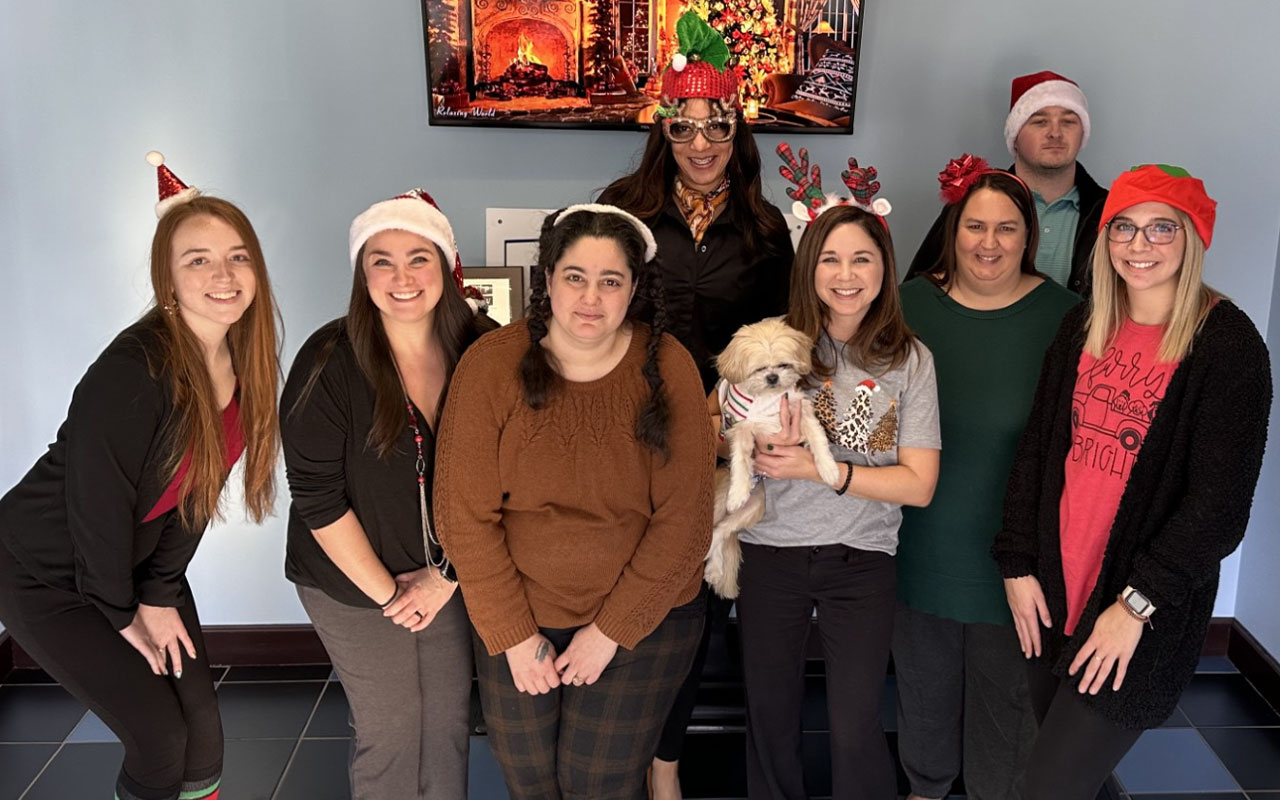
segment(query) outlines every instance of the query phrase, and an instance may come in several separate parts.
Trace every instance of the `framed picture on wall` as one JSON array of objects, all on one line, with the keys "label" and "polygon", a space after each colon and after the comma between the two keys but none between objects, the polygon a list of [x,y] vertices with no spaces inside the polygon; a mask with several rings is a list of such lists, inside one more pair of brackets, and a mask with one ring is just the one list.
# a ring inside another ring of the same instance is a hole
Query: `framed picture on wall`
[{"label": "framed picture on wall", "polygon": [[653,121],[663,72],[679,46],[674,27],[682,14],[693,10],[723,36],[739,78],[741,115],[756,131],[851,134],[866,0],[421,0],[431,125],[621,129],[646,129]]},{"label": "framed picture on wall", "polygon": [[488,304],[488,315],[500,324],[505,325],[524,316],[525,283],[523,267],[463,267],[463,286],[478,288]]}]

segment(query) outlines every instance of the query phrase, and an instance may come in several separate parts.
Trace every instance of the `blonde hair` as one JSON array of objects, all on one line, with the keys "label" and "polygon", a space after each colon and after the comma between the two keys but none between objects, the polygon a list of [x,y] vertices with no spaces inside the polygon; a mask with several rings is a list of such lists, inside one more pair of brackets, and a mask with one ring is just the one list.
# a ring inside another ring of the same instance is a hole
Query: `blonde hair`
[{"label": "blonde hair", "polygon": [[[1189,216],[1179,209],[1173,208],[1175,216],[1186,239],[1172,312],[1164,330],[1157,358],[1161,362],[1175,362],[1184,359],[1215,301],[1224,296],[1202,282],[1205,247]],[[1111,263],[1107,235],[1099,235],[1092,254],[1092,284],[1091,307],[1085,326],[1086,335],[1084,351],[1100,359],[1129,315],[1128,296],[1124,282]],[[1146,235],[1140,231],[1136,235]]]}]

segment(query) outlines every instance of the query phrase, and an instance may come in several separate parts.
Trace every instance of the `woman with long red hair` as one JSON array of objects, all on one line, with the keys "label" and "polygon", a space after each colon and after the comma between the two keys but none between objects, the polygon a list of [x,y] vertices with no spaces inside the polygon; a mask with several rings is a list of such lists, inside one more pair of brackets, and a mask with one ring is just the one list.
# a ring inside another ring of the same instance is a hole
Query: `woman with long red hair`
[{"label": "woman with long red hair", "polygon": [[231,466],[243,456],[243,495],[249,516],[259,522],[273,509],[275,464],[279,445],[276,400],[278,374],[277,318],[261,247],[250,222],[236,206],[183,185],[153,152],[147,159],[160,169],[159,221],[152,244],[153,307],[112,341],[79,382],[56,441],[0,503],[0,618],[29,655],[108,725],[124,745],[125,755],[114,789],[117,800],[207,800],[218,797],[223,748],[221,722],[204,640],[185,571],[210,520],[221,516],[220,500]]}]

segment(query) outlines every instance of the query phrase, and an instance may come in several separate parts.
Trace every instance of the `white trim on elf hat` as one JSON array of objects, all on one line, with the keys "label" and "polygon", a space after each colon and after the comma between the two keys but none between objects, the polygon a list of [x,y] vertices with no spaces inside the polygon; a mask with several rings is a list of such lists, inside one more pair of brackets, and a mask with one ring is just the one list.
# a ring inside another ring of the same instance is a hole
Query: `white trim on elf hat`
[{"label": "white trim on elf hat", "polygon": [[1018,77],[1013,80],[1011,106],[1004,128],[1006,144],[1010,154],[1015,154],[1015,141],[1022,128],[1031,116],[1041,109],[1051,106],[1059,106],[1073,111],[1079,116],[1082,127],[1081,149],[1088,143],[1091,127],[1087,101],[1081,89],[1074,81],[1049,71]]}]

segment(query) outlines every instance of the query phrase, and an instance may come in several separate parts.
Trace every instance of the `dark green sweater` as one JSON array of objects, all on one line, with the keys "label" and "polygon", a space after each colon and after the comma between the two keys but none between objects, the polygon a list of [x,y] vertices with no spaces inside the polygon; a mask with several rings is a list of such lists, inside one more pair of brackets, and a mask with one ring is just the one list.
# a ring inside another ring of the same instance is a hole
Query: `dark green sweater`
[{"label": "dark green sweater", "polygon": [[915,610],[963,622],[1012,623],[1001,576],[989,552],[994,536],[1000,528],[1004,494],[1017,443],[1028,416],[1045,353],[1065,313],[1079,302],[1079,296],[1047,280],[1013,305],[994,311],[977,311],[961,306],[924,276],[903,283],[901,293],[905,321],[933,353],[937,377],[942,445],[939,481],[932,503],[926,508],[904,507],[897,557],[899,599]]}]

